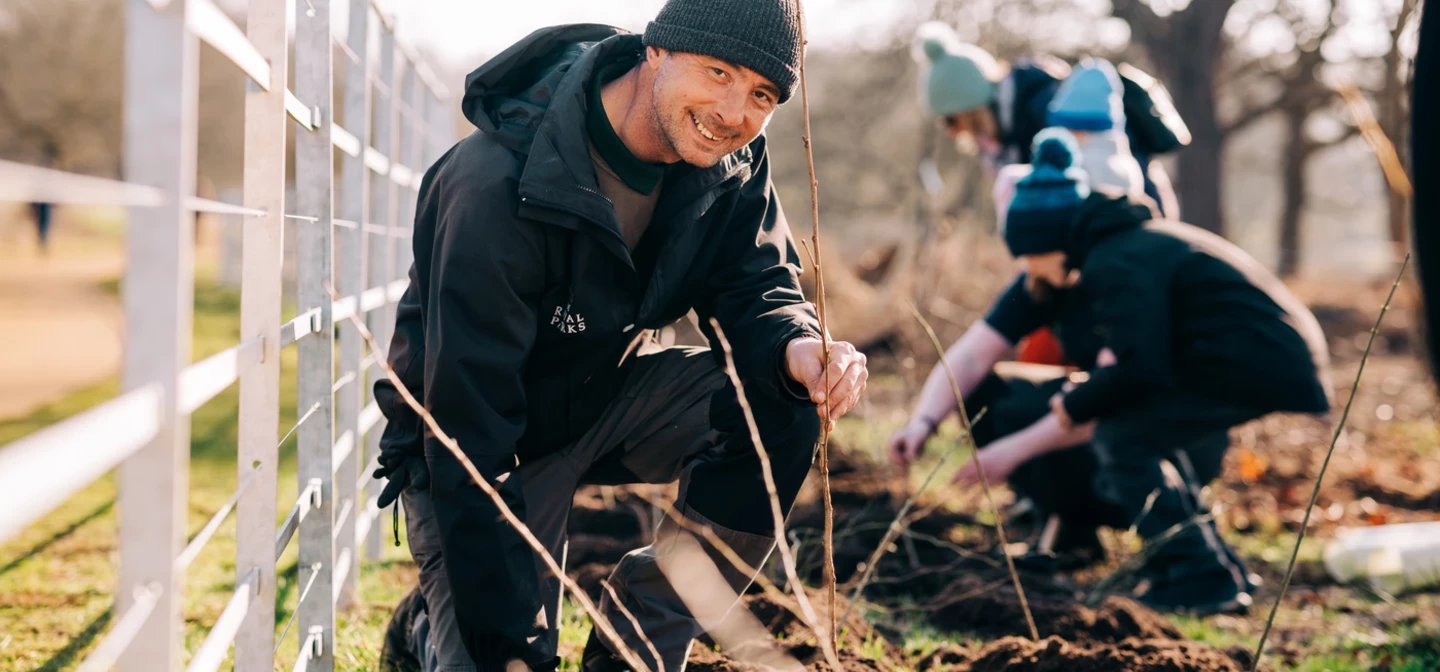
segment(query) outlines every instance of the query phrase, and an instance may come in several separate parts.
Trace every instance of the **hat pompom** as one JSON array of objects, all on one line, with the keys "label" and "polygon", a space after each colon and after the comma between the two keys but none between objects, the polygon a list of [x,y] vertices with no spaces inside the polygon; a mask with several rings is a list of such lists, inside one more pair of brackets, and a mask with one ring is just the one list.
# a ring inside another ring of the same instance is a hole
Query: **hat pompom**
[{"label": "hat pompom", "polygon": [[951,51],[952,47],[960,43],[958,36],[948,24],[938,21],[930,21],[920,26],[916,33],[913,54],[916,60],[933,62],[941,58]]},{"label": "hat pompom", "polygon": [[1047,166],[1063,172],[1075,165],[1076,157],[1079,153],[1078,143],[1073,135],[1065,129],[1051,127],[1043,130],[1035,135],[1032,150],[1032,165],[1037,167]]}]

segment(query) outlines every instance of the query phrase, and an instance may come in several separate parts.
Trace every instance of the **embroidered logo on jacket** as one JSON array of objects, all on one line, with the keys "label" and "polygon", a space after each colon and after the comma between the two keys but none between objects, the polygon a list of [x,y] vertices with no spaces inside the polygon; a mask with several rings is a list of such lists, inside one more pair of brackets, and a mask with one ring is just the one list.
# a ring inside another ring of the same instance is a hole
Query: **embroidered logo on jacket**
[{"label": "embroidered logo on jacket", "polygon": [[584,332],[586,328],[585,320],[583,316],[577,313],[571,313],[568,306],[556,306],[552,319],[550,324],[558,329],[561,333],[574,334]]}]

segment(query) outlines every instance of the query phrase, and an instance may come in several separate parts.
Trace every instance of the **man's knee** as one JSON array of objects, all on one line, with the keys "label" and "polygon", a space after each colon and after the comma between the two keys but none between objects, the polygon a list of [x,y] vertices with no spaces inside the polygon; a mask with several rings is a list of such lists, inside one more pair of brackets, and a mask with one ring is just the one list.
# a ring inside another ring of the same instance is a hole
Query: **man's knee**
[{"label": "man's knee", "polygon": [[822,421],[814,406],[806,405],[777,404],[767,434],[766,427],[761,426],[761,437],[770,454],[777,488],[783,507],[787,510],[797,496],[815,458]]},{"label": "man's knee", "polygon": [[[687,490],[688,505],[723,527],[754,534],[773,534],[768,492],[761,473],[761,467],[748,424],[731,387],[727,387],[712,398],[711,422],[725,438],[715,451],[699,460],[692,470]],[[787,512],[796,498],[813,462],[821,422],[814,405],[790,399],[778,399],[755,395],[747,398],[763,446],[768,457],[781,508]]]}]

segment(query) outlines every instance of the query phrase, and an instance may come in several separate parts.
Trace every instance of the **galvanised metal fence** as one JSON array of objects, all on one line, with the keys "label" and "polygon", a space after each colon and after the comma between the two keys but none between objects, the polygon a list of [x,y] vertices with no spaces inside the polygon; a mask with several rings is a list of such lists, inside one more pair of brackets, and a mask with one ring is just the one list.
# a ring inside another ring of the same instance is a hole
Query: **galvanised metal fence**
[{"label": "galvanised metal fence", "polygon": [[[211,672],[222,666],[233,644],[238,672],[268,672],[275,667],[275,561],[298,539],[300,653],[294,669],[332,671],[336,613],[355,590],[362,545],[371,559],[380,552],[372,471],[383,420],[368,388],[378,371],[347,317],[362,313],[383,347],[388,341],[411,258],[409,242],[420,173],[456,136],[447,92],[416,53],[396,40],[394,19],[374,0],[351,0],[344,40],[333,23],[330,0],[251,0],[243,32],[212,0],[127,0],[122,182],[0,161],[0,200],[129,206],[123,297],[125,322],[122,394],[107,403],[0,448],[0,542],[5,541],[105,474],[118,469],[119,583],[112,627],[79,669],[86,671],[175,672],[181,670],[185,569],[233,511],[237,519],[236,592],[185,670]],[[242,205],[196,198],[198,48],[203,39],[247,75]],[[200,362],[190,364],[194,285],[194,216],[198,211],[233,215],[243,230],[240,343]],[[237,490],[193,539],[186,534],[191,412],[239,381]],[[288,433],[297,436],[299,496],[281,524],[277,496],[281,350],[297,348],[298,422]],[[295,226],[298,318],[282,322],[283,231]],[[294,204],[286,204],[287,133],[295,132]],[[343,78],[343,101],[334,100],[337,71]]]}]

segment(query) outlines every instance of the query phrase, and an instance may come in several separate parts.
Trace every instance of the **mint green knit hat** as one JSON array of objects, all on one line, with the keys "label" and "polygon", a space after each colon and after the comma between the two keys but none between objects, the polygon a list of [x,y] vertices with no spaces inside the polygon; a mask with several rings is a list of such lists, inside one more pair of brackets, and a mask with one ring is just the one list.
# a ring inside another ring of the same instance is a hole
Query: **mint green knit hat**
[{"label": "mint green knit hat", "polygon": [[915,58],[921,63],[920,85],[922,102],[934,116],[944,117],[989,105],[994,99],[997,83],[1002,76],[1000,68],[993,56],[979,47],[962,42],[951,27],[941,22],[932,21],[920,26],[916,33],[914,47]]}]

